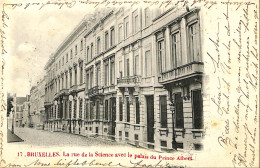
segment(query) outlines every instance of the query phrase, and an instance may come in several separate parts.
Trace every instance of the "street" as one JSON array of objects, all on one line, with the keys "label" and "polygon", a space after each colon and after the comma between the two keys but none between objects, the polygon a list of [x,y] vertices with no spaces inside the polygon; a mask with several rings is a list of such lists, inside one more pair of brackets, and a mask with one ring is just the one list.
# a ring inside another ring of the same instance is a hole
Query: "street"
[{"label": "street", "polygon": [[114,146],[112,145],[122,146],[125,144],[120,144],[116,142],[112,142],[98,138],[88,138],[83,136],[71,134],[60,132],[51,132],[42,130],[38,130],[31,128],[18,128],[16,127],[14,133],[18,136],[25,141],[18,143],[20,144],[25,144],[41,146],[78,146],[88,146],[107,145]]}]

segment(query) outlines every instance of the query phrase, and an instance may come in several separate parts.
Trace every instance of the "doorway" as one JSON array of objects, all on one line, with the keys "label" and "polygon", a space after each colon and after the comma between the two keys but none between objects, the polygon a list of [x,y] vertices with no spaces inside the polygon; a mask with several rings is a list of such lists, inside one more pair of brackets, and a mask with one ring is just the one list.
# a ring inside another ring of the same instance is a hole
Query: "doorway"
[{"label": "doorway", "polygon": [[153,95],[151,96],[146,96],[147,113],[147,141],[153,143],[154,143],[154,99]]}]

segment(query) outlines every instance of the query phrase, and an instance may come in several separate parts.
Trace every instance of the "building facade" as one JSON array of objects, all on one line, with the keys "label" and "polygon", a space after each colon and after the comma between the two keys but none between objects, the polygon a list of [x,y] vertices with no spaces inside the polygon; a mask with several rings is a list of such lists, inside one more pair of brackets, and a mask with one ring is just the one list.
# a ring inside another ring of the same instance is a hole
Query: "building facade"
[{"label": "building facade", "polygon": [[46,79],[45,92],[45,104],[47,120],[45,123],[45,129],[53,131],[61,131],[70,133],[81,134],[82,118],[81,116],[83,108],[85,93],[84,64],[85,57],[84,36],[86,31],[87,25],[86,17],[77,26],[67,38],[62,42],[58,48],[52,55],[47,63],[45,67],[46,72],[45,81]]},{"label": "building facade", "polygon": [[45,121],[46,120],[45,113],[44,100],[45,102],[45,81],[46,80],[42,79],[38,82],[37,81],[37,85],[33,86],[30,91],[30,95],[29,110],[28,120],[29,122],[29,127],[33,127],[37,129],[43,129],[44,125],[43,124]]},{"label": "building facade", "polygon": [[165,9],[153,9],[148,8],[117,8],[97,9],[93,15],[84,19],[65,40],[50,59],[45,68],[46,72],[45,99],[45,105],[48,116],[47,123],[49,130],[65,131],[86,136],[97,136],[161,151],[167,151],[173,149],[201,149],[204,132],[203,121],[203,98],[202,93],[203,59],[201,50],[202,36],[200,30],[202,26],[200,13],[200,9],[175,8]]},{"label": "building facade", "polygon": [[15,94],[13,101],[14,109],[15,127],[21,127],[22,125],[23,115],[24,107],[23,105],[25,101],[26,103],[26,97],[17,97]]},{"label": "building facade", "polygon": [[30,99],[30,95],[26,95],[26,100],[23,104],[23,112],[22,125],[28,127],[29,127],[29,117],[28,119],[29,115],[29,107],[30,103],[29,105],[30,101],[29,103]]}]

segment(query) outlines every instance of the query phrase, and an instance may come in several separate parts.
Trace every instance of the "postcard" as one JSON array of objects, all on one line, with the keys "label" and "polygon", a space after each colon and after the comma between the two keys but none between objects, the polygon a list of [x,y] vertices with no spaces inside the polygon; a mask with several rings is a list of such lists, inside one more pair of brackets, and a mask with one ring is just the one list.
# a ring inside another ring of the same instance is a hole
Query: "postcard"
[{"label": "postcard", "polygon": [[1,78],[0,163],[1,167],[63,167],[67,168],[82,167],[140,167],[144,168],[161,167],[191,168],[198,167],[228,167],[233,168],[248,167],[255,168],[259,167],[259,21],[259,1],[254,0],[104,0],[5,0],[0,4],[1,12]]}]

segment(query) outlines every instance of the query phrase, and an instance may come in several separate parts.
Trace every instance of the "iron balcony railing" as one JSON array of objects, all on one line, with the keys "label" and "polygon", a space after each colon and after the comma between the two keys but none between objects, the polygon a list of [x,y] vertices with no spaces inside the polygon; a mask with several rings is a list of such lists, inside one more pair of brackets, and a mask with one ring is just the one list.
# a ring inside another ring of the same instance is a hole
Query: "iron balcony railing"
[{"label": "iron balcony railing", "polygon": [[201,74],[203,73],[203,62],[191,62],[191,63],[183,65],[165,72],[164,73],[163,71],[159,77],[159,82],[162,83],[166,83],[173,80],[183,79],[192,75]]},{"label": "iron balcony railing", "polygon": [[117,78],[117,84],[119,87],[123,87],[134,86],[140,83],[141,81],[141,80],[140,76],[126,76],[128,77]]},{"label": "iron balcony railing", "polygon": [[103,93],[103,89],[98,86],[94,86],[96,87],[93,87],[89,89],[88,88],[88,93],[89,97],[92,97],[98,95],[102,95]]}]

